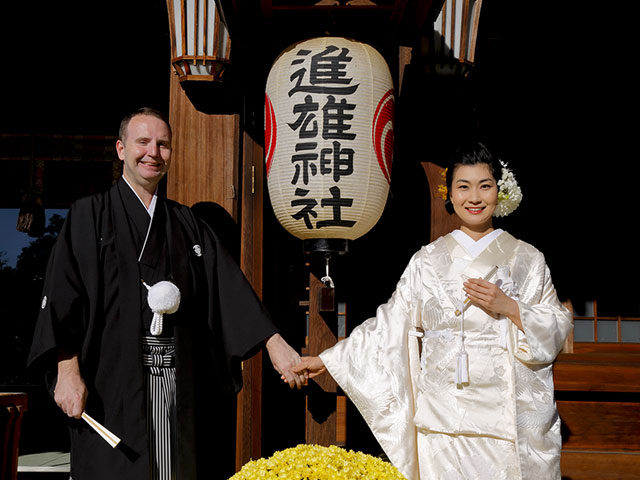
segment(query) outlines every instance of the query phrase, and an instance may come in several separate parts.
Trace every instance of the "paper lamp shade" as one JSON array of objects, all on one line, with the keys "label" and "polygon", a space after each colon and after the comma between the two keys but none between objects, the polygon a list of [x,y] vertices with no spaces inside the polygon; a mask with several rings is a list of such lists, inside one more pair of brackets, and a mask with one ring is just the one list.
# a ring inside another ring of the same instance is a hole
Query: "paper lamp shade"
[{"label": "paper lamp shade", "polygon": [[447,0],[443,4],[439,14],[434,23],[434,40],[435,54],[439,57],[447,57],[456,59],[460,62],[470,64],[474,62],[477,37],[482,0]]},{"label": "paper lamp shade", "polygon": [[369,231],[379,219],[387,199],[391,174],[394,134],[393,124],[394,100],[392,79],[386,62],[376,50],[365,44],[343,38],[323,37],[300,42],[288,48],[274,62],[267,80],[265,104],[265,155],[268,189],[274,212],[280,223],[292,234],[301,239],[339,239],[354,240]]},{"label": "paper lamp shade", "polygon": [[172,42],[171,61],[180,82],[186,81],[220,81],[227,66],[230,62],[231,41],[219,3],[214,0],[167,0],[170,30]]}]

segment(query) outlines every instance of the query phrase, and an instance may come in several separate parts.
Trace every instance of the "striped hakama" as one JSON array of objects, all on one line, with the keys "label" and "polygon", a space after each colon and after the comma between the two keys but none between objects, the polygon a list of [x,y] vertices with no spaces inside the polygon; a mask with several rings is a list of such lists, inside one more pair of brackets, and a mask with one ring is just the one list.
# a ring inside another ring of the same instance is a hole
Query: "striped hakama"
[{"label": "striped hakama", "polygon": [[147,402],[147,427],[149,442],[151,480],[175,480],[176,476],[175,446],[176,398],[175,357],[175,339],[160,337],[143,337],[143,362],[145,374]]}]

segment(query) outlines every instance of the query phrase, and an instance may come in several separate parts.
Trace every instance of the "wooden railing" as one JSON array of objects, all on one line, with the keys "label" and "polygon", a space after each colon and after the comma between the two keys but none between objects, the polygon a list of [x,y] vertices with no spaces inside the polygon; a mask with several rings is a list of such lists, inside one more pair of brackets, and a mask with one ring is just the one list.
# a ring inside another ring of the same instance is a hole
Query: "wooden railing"
[{"label": "wooden railing", "polygon": [[20,427],[23,415],[27,408],[27,395],[24,393],[0,393],[0,424],[2,427],[2,436],[0,440],[0,480],[17,480],[18,450],[20,434]]},{"label": "wooden railing", "polygon": [[599,335],[598,322],[616,322],[616,343],[624,342],[622,328],[623,322],[640,322],[640,317],[633,317],[617,315],[613,316],[599,315],[598,302],[597,300],[593,300],[592,305],[593,315],[574,315],[574,321],[592,321],[593,323],[592,330],[593,328],[593,342],[600,342]]},{"label": "wooden railing", "polygon": [[[572,480],[601,479],[640,479],[640,343],[621,343],[621,321],[638,320],[630,317],[598,317],[597,302],[594,302],[594,316],[575,316],[574,320],[594,320],[594,342],[574,342],[572,335],[568,340],[564,352],[559,355],[554,366],[554,376],[557,404],[562,423],[563,447],[561,461],[563,479]],[[597,320],[616,320],[618,328],[617,342],[597,342]]]}]

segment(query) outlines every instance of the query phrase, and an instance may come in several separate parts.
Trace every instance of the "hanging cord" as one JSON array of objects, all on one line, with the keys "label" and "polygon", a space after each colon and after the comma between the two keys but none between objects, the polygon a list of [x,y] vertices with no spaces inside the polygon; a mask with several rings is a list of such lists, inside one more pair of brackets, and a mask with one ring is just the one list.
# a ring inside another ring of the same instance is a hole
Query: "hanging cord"
[{"label": "hanging cord", "polygon": [[331,288],[335,288],[334,283],[332,279],[329,274],[329,262],[331,258],[331,256],[329,253],[325,254],[325,259],[326,263],[325,270],[326,275],[325,276],[321,278],[321,281],[327,286]]},{"label": "hanging cord", "polygon": [[462,301],[460,306],[461,316],[461,327],[460,348],[457,355],[457,359],[455,377],[455,383],[460,384],[469,383],[468,364],[468,355],[465,349],[465,336],[464,323],[465,309]]}]

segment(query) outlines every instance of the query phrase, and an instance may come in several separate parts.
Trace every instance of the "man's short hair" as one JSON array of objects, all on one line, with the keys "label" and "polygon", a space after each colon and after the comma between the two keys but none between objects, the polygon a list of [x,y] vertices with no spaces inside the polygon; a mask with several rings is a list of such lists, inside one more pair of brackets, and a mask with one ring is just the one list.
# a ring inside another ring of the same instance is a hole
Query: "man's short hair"
[{"label": "man's short hair", "polygon": [[132,112],[123,118],[120,124],[118,135],[119,141],[125,142],[125,139],[129,122],[135,117],[141,115],[152,116],[157,118],[163,121],[167,126],[171,136],[172,134],[172,130],[167,117],[161,112],[153,108],[147,107],[142,107]]}]

